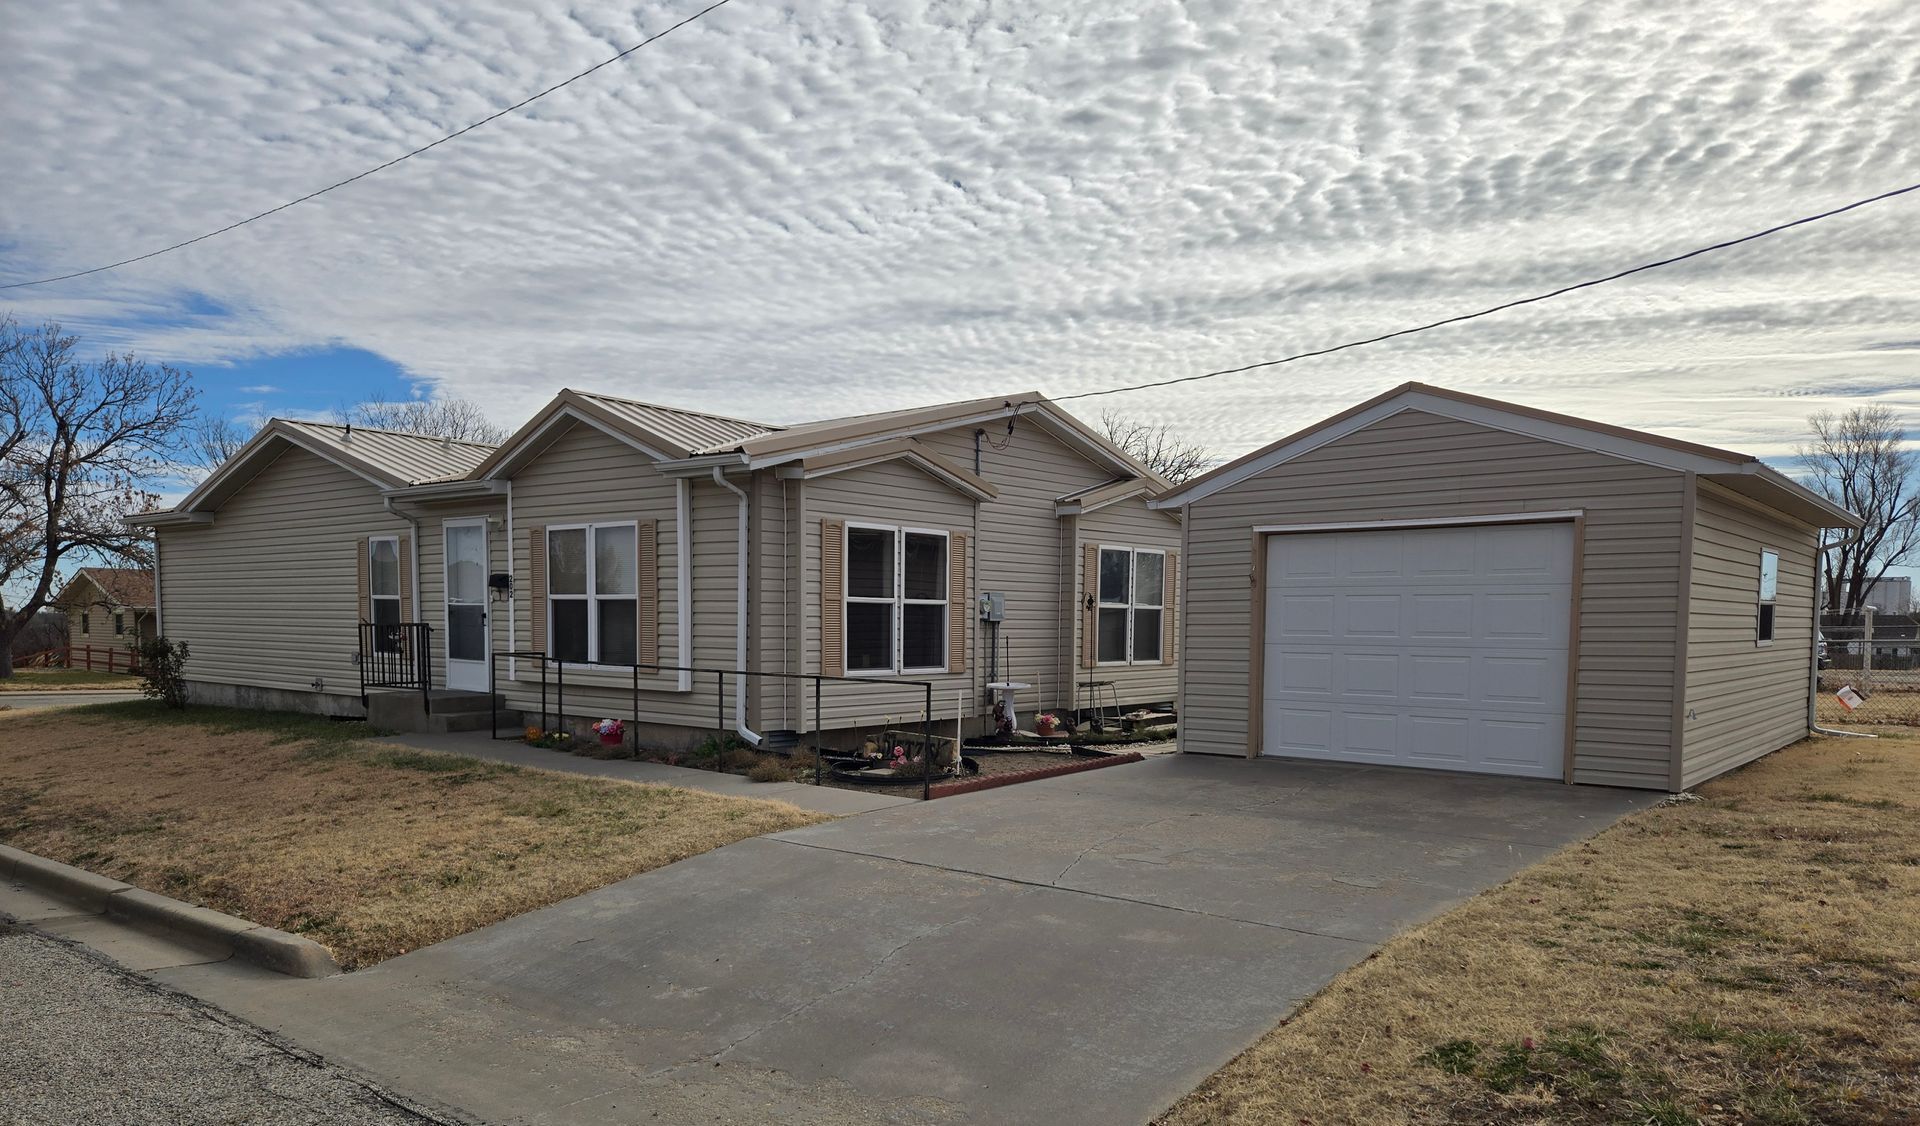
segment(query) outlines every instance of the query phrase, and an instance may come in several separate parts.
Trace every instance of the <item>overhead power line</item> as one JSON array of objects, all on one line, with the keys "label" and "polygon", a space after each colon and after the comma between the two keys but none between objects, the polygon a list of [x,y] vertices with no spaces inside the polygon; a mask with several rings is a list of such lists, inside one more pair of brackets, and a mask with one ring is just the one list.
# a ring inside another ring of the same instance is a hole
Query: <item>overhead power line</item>
[{"label": "overhead power line", "polygon": [[1187,383],[1263,369],[1366,346],[1486,316],[1604,284],[1753,241],[1920,190],[1919,182],[1783,223],[1666,258],[1650,261],[1601,277],[1573,283],[1535,295],[1523,297],[1423,324],[1296,354],[1203,373],[1052,397],[1055,402],[1112,395]]},{"label": "overhead power line", "polygon": [[634,53],[731,2],[727,0],[716,0],[705,7],[610,57],[499,110],[423,145],[341,180],[214,230],[150,251],[94,267],[31,280],[0,285],[0,291],[41,285],[97,274],[156,257],[230,232],[376,174],[515,112]]}]

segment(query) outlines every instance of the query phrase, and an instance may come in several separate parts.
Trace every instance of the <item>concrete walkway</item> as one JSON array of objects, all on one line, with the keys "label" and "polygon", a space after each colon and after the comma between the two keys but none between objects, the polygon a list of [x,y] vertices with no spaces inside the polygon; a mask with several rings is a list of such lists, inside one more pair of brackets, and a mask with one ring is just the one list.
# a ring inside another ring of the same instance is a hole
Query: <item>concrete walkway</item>
[{"label": "concrete walkway", "polygon": [[629,760],[588,758],[566,752],[532,747],[517,739],[490,739],[485,733],[393,734],[373,740],[533,768],[586,776],[674,786],[737,797],[783,801],[809,810],[842,816],[918,803],[918,799],[795,782],[759,783],[735,774]]},{"label": "concrete walkway", "polygon": [[461,1107],[487,1121],[537,1123],[1135,1123],[1149,1120],[1379,943],[1659,796],[1543,783],[1343,766],[1179,756],[888,810],[729,846],[352,974],[319,981],[285,980],[231,965],[181,966],[155,976],[416,1097]]}]

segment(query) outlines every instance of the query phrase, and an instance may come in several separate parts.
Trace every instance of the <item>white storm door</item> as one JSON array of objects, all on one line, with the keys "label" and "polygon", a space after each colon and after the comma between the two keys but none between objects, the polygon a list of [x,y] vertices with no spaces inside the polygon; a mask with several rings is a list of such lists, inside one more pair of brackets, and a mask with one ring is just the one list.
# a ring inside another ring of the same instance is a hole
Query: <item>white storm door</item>
[{"label": "white storm door", "polygon": [[489,642],[487,594],[487,532],[484,519],[444,523],[446,668],[445,683],[450,690],[486,691],[489,685]]},{"label": "white storm door", "polygon": [[1573,534],[1570,522],[1276,534],[1267,543],[1262,752],[1270,755],[1551,778],[1562,778],[1566,730]]}]

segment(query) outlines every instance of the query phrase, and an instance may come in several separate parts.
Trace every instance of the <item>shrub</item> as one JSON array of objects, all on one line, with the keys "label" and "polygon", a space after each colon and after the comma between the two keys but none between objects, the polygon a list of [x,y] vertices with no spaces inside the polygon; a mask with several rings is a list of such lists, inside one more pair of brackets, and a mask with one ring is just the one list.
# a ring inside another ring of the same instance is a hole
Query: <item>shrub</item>
[{"label": "shrub", "polygon": [[162,701],[169,708],[184,709],[187,705],[184,671],[190,650],[186,641],[175,642],[163,636],[141,639],[136,648],[141,668],[142,693],[148,698]]},{"label": "shrub", "polygon": [[792,780],[794,774],[789,764],[779,758],[769,756],[762,759],[751,767],[747,775],[753,782],[783,782]]}]

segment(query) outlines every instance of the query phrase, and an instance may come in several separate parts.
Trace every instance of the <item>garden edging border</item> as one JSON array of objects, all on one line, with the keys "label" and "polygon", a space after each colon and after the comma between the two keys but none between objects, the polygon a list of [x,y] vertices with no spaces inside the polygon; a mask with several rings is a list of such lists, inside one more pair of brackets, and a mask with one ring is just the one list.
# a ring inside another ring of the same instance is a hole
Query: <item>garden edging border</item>
[{"label": "garden edging border", "polygon": [[140,889],[134,886],[5,845],[0,845],[0,877],[31,885],[74,903],[89,912],[168,931],[196,942],[227,950],[232,956],[285,975],[303,978],[327,977],[342,972],[332,956],[322,945],[303,937]]},{"label": "garden edging border", "polygon": [[1145,756],[1137,752],[1127,752],[1056,766],[1050,766],[930,786],[929,797],[934,799],[979,791],[1051,777],[1072,774],[1127,763],[1144,761]]}]

